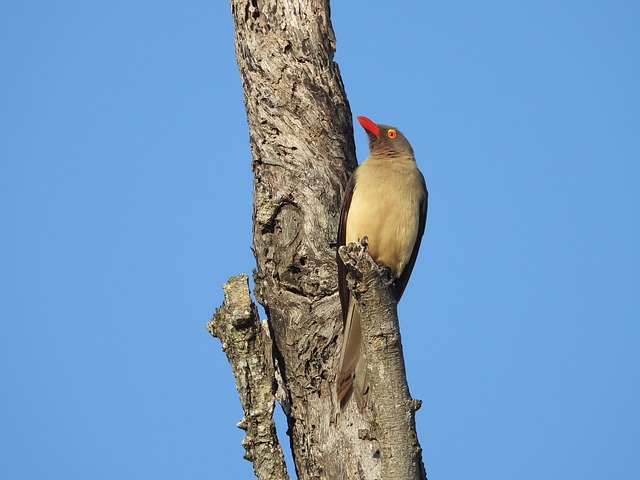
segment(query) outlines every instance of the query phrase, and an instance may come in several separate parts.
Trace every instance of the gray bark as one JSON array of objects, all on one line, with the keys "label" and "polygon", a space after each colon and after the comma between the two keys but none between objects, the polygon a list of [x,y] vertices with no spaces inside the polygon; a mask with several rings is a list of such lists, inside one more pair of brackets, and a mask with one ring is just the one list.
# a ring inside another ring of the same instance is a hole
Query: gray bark
[{"label": "gray bark", "polygon": [[252,462],[255,475],[262,480],[288,480],[283,453],[278,441],[273,417],[274,397],[276,383],[272,360],[271,341],[267,331],[262,328],[256,305],[251,301],[247,275],[242,274],[231,278],[223,287],[225,295],[224,303],[216,312],[206,327],[212,336],[219,338],[232,368],[244,413],[242,420],[237,425],[247,432],[243,442],[246,452],[244,458]]},{"label": "gray bark", "polygon": [[[329,17],[329,2],[321,0],[230,0],[235,29],[236,54],[243,87],[253,160],[254,186],[253,239],[257,267],[254,271],[255,295],[267,313],[277,377],[281,375],[282,404],[288,419],[289,435],[298,479],[340,479],[421,478],[420,476],[386,477],[380,457],[400,454],[379,444],[383,438],[385,442],[406,441],[406,431],[394,439],[396,432],[389,427],[384,433],[376,430],[382,425],[374,421],[375,408],[368,408],[361,413],[353,402],[340,414],[334,387],[342,322],[337,290],[336,237],[340,205],[347,179],[356,165],[351,114],[337,64],[333,60],[335,40]],[[373,405],[377,405],[377,388],[372,384]]]},{"label": "gray bark", "polygon": [[380,442],[381,473],[383,479],[397,480],[410,479],[427,479],[415,426],[415,414],[422,402],[411,398],[407,382],[397,312],[397,304],[392,287],[393,280],[388,269],[380,266],[364,251],[366,247],[358,242],[340,247],[339,253],[345,265],[348,286],[356,299],[361,317],[362,337],[362,353],[367,369],[375,430]]}]

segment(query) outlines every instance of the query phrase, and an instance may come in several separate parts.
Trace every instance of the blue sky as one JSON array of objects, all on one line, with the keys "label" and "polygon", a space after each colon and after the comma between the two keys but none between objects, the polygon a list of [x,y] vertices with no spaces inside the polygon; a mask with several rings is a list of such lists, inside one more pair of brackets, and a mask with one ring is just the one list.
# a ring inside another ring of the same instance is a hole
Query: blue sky
[{"label": "blue sky", "polygon": [[[339,63],[353,113],[399,127],[412,143],[431,193],[425,241],[399,310],[411,393],[425,402],[416,419],[430,479],[636,479],[640,477],[639,289],[640,281],[640,94],[640,3],[634,1],[442,2],[334,2],[332,13]],[[242,459],[241,411],[227,359],[203,327],[222,300],[221,284],[231,275],[251,271],[251,177],[247,127],[234,52],[231,16],[226,2],[63,2],[1,2],[0,7],[0,214],[1,329],[0,340],[0,479],[252,478],[251,465]],[[366,135],[356,127],[359,160],[366,156]]]}]

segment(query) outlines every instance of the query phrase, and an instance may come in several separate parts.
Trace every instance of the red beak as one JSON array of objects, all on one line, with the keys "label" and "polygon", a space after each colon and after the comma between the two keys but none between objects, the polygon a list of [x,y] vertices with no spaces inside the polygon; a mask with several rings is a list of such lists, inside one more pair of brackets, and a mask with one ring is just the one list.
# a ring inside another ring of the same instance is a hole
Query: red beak
[{"label": "red beak", "polygon": [[357,118],[362,127],[369,133],[370,133],[377,137],[380,135],[380,130],[376,124],[371,120],[366,117],[362,116],[358,116]]}]

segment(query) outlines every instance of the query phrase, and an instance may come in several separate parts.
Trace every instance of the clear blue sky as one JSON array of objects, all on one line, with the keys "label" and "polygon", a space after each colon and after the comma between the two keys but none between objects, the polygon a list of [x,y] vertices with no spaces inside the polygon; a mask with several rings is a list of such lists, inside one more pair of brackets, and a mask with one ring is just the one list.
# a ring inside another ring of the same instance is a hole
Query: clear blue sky
[{"label": "clear blue sky", "polygon": [[[430,480],[597,479],[635,480],[640,478],[640,254],[640,3],[636,1],[373,1],[335,2],[332,10],[340,65],[353,113],[399,127],[411,140],[431,194],[425,242],[399,310],[412,395],[425,401],[416,418]],[[31,2],[9,0],[0,3],[0,313],[0,479],[252,479],[251,465],[242,459],[241,411],[227,359],[203,326],[222,300],[221,284],[231,275],[251,271],[251,178],[247,128],[228,5],[225,1]],[[365,134],[356,128],[359,160],[366,156]]]}]

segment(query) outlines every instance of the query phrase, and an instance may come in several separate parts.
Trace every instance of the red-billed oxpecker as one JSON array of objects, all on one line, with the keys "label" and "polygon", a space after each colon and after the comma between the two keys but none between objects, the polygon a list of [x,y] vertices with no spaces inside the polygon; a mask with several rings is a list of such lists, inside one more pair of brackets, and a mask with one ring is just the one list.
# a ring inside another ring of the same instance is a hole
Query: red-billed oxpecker
[{"label": "red-billed oxpecker", "polygon": [[[425,181],[415,162],[413,149],[403,134],[394,127],[375,123],[366,117],[361,116],[357,119],[368,134],[370,155],[355,171],[348,182],[342,207],[337,243],[338,247],[367,238],[367,251],[377,263],[389,268],[394,279],[393,288],[396,299],[400,300],[414,266],[425,228],[428,198]],[[346,282],[344,265],[338,254],[339,291],[344,325],[337,383],[337,395],[342,411],[353,393],[359,408],[363,409],[367,402],[368,384],[365,365],[361,355],[361,320],[355,300],[349,292]]]}]

